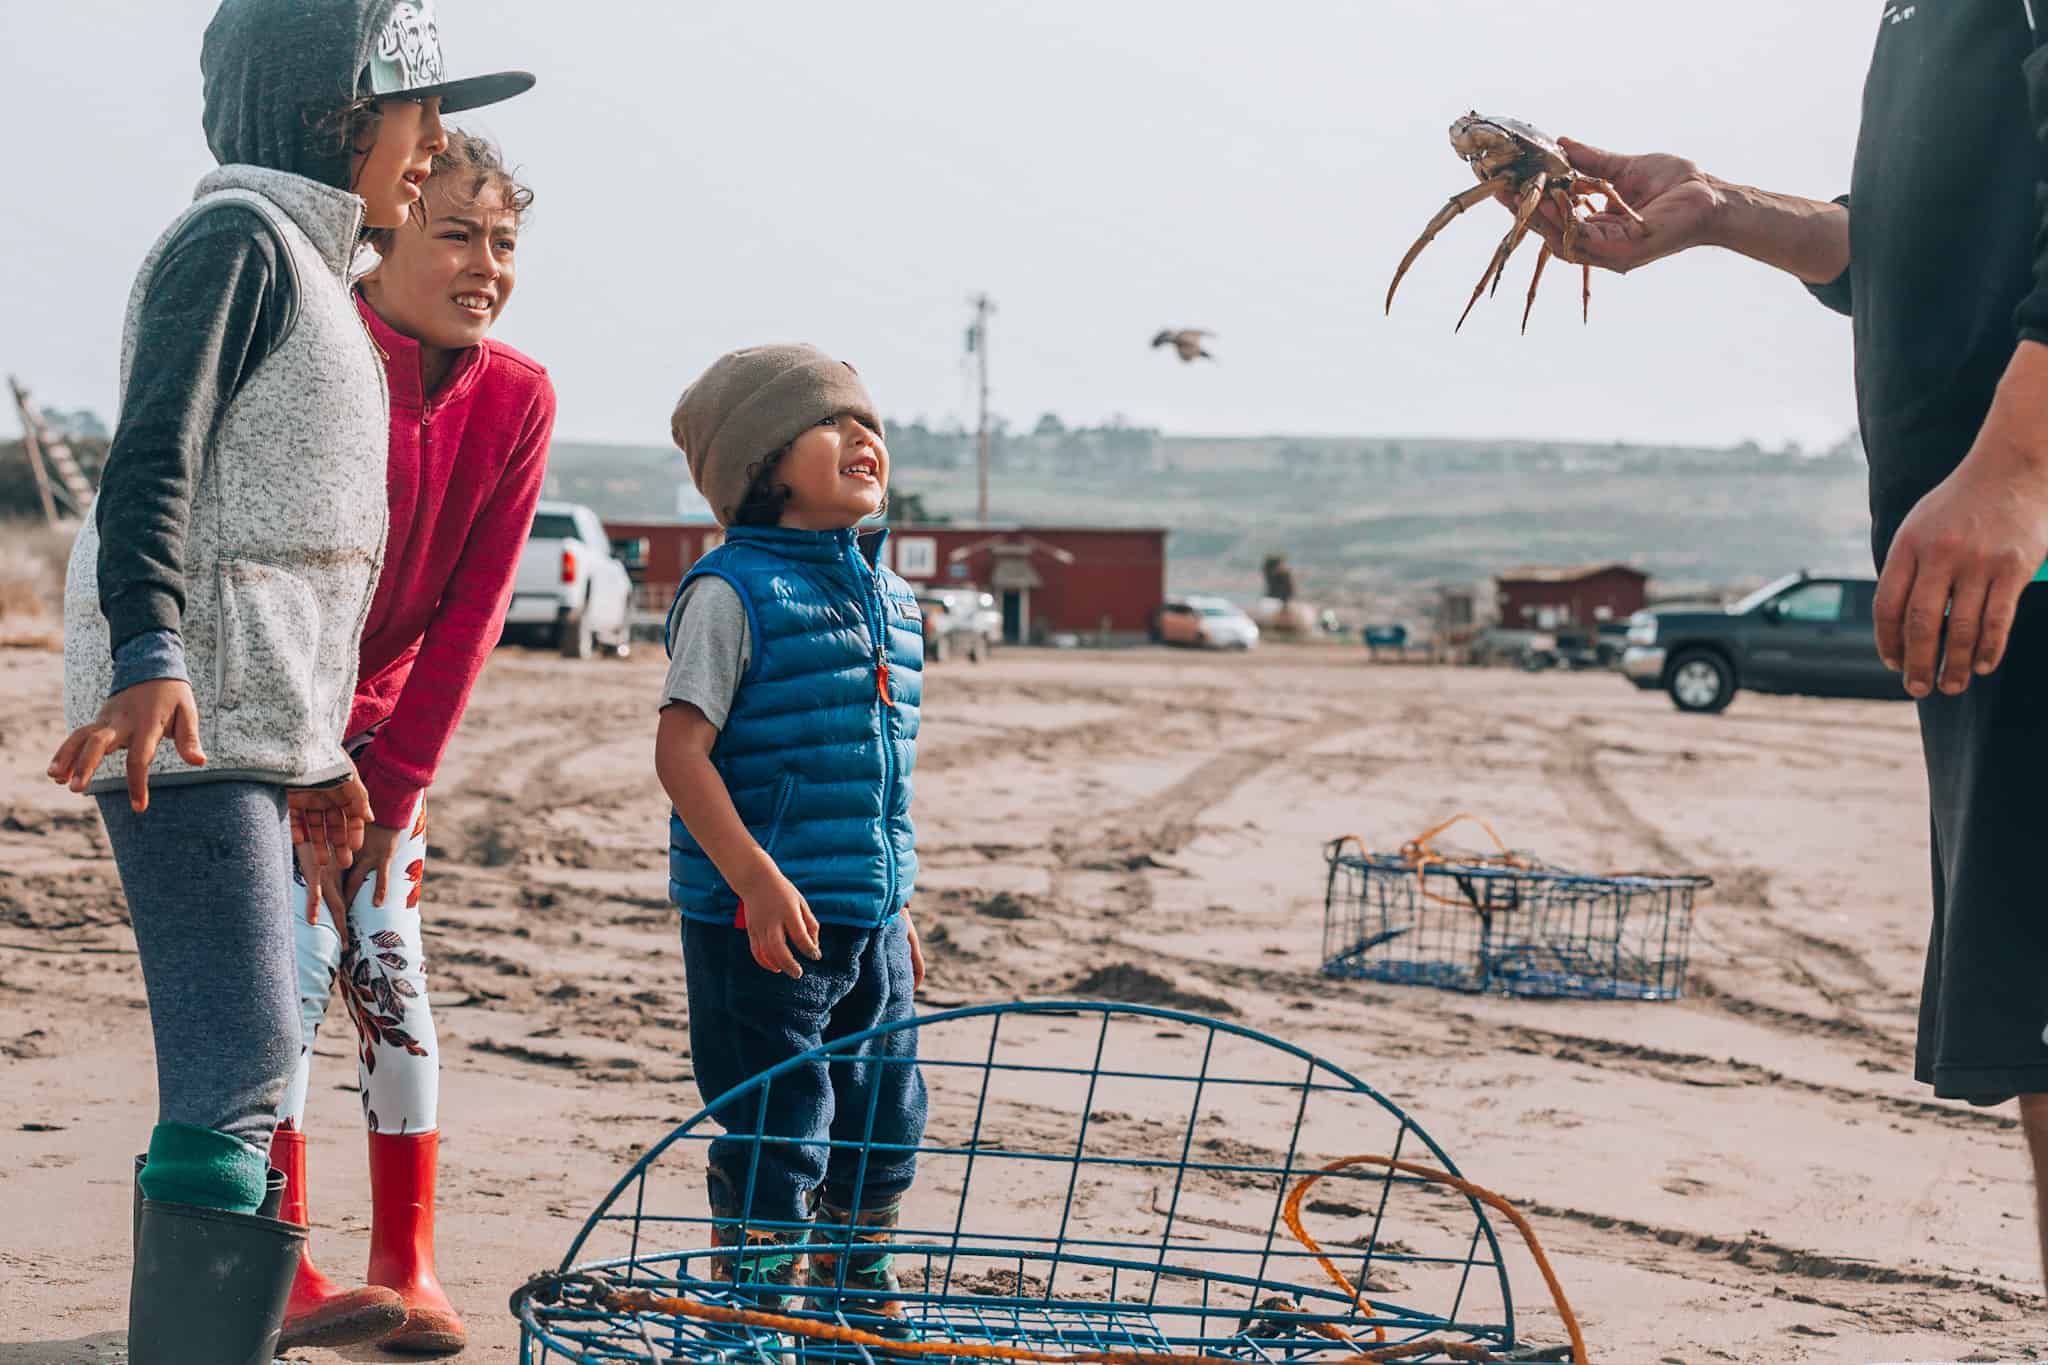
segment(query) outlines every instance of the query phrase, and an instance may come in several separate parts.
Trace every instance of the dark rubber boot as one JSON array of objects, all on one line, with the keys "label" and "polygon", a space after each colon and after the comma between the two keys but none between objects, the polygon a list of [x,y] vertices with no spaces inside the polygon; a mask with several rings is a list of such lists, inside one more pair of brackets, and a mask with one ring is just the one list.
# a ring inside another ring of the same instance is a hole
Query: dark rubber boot
[{"label": "dark rubber boot", "polygon": [[[278,1218],[287,1192],[287,1174],[273,1166],[267,1173],[265,1198],[256,1213],[265,1218]],[[142,1211],[145,1199],[140,1182],[143,1171],[147,1164],[147,1153],[134,1157],[132,1195],[131,1234],[131,1256],[140,1245]]]},{"label": "dark rubber boot", "polygon": [[[128,1358],[131,1365],[271,1365],[286,1305],[304,1241],[304,1228],[258,1214],[245,1214],[145,1199],[141,1206],[129,1305]],[[283,1180],[274,1178],[272,1189],[281,1200]]]}]

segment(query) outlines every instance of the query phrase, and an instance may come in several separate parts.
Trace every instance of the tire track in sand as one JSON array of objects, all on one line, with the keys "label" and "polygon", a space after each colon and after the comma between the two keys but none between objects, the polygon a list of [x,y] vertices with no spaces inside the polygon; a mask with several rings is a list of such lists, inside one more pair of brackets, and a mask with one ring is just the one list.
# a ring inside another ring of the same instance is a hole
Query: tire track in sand
[{"label": "tire track in sand", "polygon": [[[1758,1232],[1726,1238],[1680,1228],[1661,1226],[1634,1219],[1523,1199],[1514,1202],[1525,1215],[1569,1222],[1605,1233],[1618,1233],[1644,1243],[1740,1267],[1755,1274],[1829,1282],[1911,1287],[1934,1290],[1961,1291],[2034,1312],[2044,1309],[2043,1297],[1966,1276],[1894,1266],[1875,1261],[1838,1257],[1790,1246]],[[1645,1266],[1649,1269],[1669,1272],[1667,1267]]]},{"label": "tire track in sand", "polygon": [[[1568,728],[1551,731],[1554,748],[1542,767],[1548,781],[1573,818],[1597,828],[1614,830],[1632,845],[1648,850],[1662,871],[1692,870],[1697,864],[1617,791],[1601,770],[1598,756],[1607,746],[1589,731],[1594,721],[1581,716]],[[1839,1012],[1831,1019],[1743,997],[1695,970],[1691,998],[1715,1010],[1795,1038],[1849,1042],[1875,1050],[1891,1060],[1910,1055],[1910,1046],[1895,1036],[1870,1024],[1828,990],[1815,991]],[[1856,950],[1813,934],[1791,929],[1772,919],[1764,921],[1770,932],[1810,952],[1819,952],[1858,977],[1868,987],[1893,994]],[[1755,868],[1738,868],[1728,882],[1740,892],[1730,903],[1769,910],[1768,876]]]}]

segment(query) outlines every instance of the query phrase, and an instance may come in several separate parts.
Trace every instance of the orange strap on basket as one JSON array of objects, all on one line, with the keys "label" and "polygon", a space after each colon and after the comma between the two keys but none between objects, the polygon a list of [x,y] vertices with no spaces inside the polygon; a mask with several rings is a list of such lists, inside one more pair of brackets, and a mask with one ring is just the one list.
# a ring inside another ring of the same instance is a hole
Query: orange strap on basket
[{"label": "orange strap on basket", "polygon": [[[899,1340],[815,1319],[712,1304],[640,1290],[609,1290],[598,1299],[610,1311],[671,1314],[721,1324],[779,1332],[824,1342],[859,1347],[897,1357],[934,1357],[1015,1362],[1019,1365],[1245,1365],[1241,1359],[1133,1350],[1098,1350],[1072,1353],[1052,1352],[988,1342]],[[1359,1155],[1335,1160],[1294,1185],[1282,1210],[1290,1232],[1357,1307],[1368,1313],[1361,1290],[1348,1279],[1303,1227],[1299,1207],[1306,1192],[1324,1178],[1354,1166],[1373,1165],[1450,1187],[1505,1214],[1527,1245],[1570,1337],[1573,1365],[1591,1365],[1579,1323],[1550,1264],[1527,1220],[1504,1197],[1438,1169],[1383,1156]],[[1487,1365],[1500,1359],[1476,1344],[1433,1338],[1365,1349],[1345,1331],[1330,1324],[1303,1324],[1345,1350],[1348,1361],[1390,1362],[1439,1353],[1459,1361]],[[1375,1341],[1385,1341],[1385,1327],[1375,1326]]]},{"label": "orange strap on basket", "polygon": [[[1474,909],[1469,901],[1437,894],[1427,888],[1426,875],[1430,866],[1447,864],[1451,860],[1435,848],[1433,841],[1446,831],[1463,822],[1477,824],[1494,843],[1498,854],[1459,860],[1475,865],[1528,870],[1536,866],[1531,860],[1511,850],[1486,820],[1470,813],[1459,813],[1405,842],[1393,856],[1408,863],[1416,876],[1418,895],[1431,902],[1460,909]],[[1335,841],[1332,849],[1341,849],[1345,843],[1356,843],[1364,857],[1374,856],[1372,848],[1359,835],[1347,834]]]}]

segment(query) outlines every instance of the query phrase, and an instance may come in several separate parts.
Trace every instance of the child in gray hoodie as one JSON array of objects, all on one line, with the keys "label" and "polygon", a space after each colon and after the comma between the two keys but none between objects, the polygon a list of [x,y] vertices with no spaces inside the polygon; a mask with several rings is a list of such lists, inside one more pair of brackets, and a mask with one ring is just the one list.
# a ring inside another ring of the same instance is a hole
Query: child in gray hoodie
[{"label": "child in gray hoodie", "polygon": [[[219,164],[145,258],[132,289],[122,341],[122,412],[96,504],[73,552],[66,590],[66,713],[73,730],[48,768],[52,779],[97,796],[127,896],[151,1007],[160,1111],[141,1170],[128,1345],[133,1365],[270,1361],[304,1229],[272,1218],[278,1184],[265,1153],[299,1046],[289,882],[293,841],[309,860],[345,860],[368,806],[341,742],[355,683],[357,639],[384,554],[387,403],[383,366],[355,311],[348,280],[363,228],[401,225],[445,140],[439,115],[505,98],[532,85],[524,72],[445,81],[430,0],[225,0],[207,29],[202,56],[207,141]],[[382,1335],[404,1320],[395,1294],[374,1290],[348,1340]]]}]

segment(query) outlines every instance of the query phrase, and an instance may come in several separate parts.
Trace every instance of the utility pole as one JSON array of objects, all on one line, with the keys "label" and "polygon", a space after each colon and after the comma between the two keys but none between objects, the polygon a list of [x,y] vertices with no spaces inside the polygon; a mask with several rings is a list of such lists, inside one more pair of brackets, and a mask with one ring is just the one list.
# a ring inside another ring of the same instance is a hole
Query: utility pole
[{"label": "utility pole", "polygon": [[980,293],[971,300],[975,310],[974,320],[967,333],[967,350],[977,358],[979,403],[978,434],[978,523],[986,526],[989,520],[990,440],[988,406],[988,318],[996,311],[987,293]]}]

